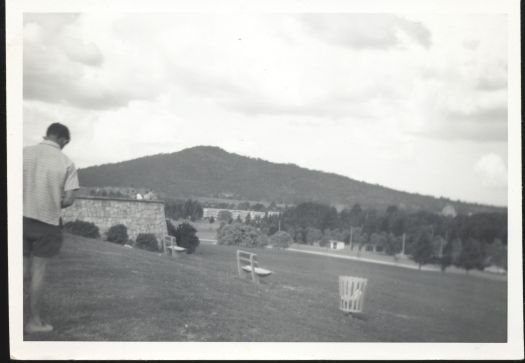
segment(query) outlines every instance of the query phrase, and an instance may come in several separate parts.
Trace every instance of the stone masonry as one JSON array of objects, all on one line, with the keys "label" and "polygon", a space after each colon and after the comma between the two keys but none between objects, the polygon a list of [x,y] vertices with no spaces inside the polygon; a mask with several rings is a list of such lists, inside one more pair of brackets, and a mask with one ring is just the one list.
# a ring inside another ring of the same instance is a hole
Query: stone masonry
[{"label": "stone masonry", "polygon": [[141,200],[93,197],[89,197],[78,197],[72,206],[62,210],[62,215],[63,223],[76,220],[80,220],[93,223],[100,228],[99,229],[102,236],[112,226],[118,224],[124,224],[128,230],[128,237],[134,241],[139,233],[153,233],[160,243],[163,236],[167,235],[167,229],[165,217],[164,204],[162,201],[154,200]]}]

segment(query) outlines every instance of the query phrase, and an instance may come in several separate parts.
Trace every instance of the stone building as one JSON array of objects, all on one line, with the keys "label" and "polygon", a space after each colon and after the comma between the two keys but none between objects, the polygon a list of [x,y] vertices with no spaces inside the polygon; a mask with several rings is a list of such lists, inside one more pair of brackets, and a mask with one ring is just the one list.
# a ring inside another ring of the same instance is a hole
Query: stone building
[{"label": "stone building", "polygon": [[153,233],[160,242],[163,236],[167,235],[167,230],[164,207],[164,202],[159,200],[142,200],[98,197],[92,196],[83,196],[76,199],[73,205],[68,208],[63,209],[62,214],[63,223],[76,220],[80,220],[93,223],[98,226],[102,236],[112,225],[121,224],[127,226],[129,238],[135,240],[139,233]]}]

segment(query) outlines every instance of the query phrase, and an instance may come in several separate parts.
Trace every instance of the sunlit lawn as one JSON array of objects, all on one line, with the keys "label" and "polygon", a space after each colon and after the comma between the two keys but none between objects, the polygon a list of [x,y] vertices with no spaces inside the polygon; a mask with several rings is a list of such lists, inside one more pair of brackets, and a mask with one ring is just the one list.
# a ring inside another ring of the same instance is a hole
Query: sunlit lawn
[{"label": "sunlit lawn", "polygon": [[[505,281],[495,281],[467,275],[411,270],[273,249],[256,249],[262,267],[275,271],[258,286],[236,277],[235,248],[201,243],[196,253],[175,258],[94,240],[67,235],[62,252],[52,263],[49,270],[49,292],[46,298],[45,315],[56,327],[51,334],[26,336],[27,340],[118,341],[258,341],[390,342],[506,342],[506,307],[507,285]],[[338,275],[352,275],[369,278],[364,317],[357,319],[338,311]]]}]

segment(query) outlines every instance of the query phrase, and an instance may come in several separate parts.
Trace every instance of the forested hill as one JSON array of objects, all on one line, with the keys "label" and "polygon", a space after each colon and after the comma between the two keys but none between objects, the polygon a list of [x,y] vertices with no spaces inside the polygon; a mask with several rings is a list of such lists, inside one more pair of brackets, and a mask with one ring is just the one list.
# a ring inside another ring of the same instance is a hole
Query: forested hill
[{"label": "forested hill", "polygon": [[80,186],[89,187],[115,186],[141,188],[150,188],[168,197],[177,198],[214,197],[228,195],[244,200],[292,203],[312,201],[351,206],[358,202],[363,208],[375,208],[382,212],[390,205],[396,205],[401,208],[425,210],[439,212],[448,204],[452,204],[459,213],[490,211],[504,211],[503,208],[454,201],[398,191],[380,186],[359,181],[335,174],[306,169],[292,164],[279,164],[227,152],[217,147],[199,146],[168,154],[160,154],[117,163],[95,166],[79,170]]}]

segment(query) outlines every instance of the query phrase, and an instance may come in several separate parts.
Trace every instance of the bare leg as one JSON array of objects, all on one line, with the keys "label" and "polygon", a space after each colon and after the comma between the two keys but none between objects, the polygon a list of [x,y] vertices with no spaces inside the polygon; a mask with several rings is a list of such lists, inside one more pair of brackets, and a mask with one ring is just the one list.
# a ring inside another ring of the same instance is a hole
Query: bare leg
[{"label": "bare leg", "polygon": [[40,316],[40,311],[42,294],[44,290],[46,266],[49,259],[33,256],[31,262],[30,300],[30,315],[28,323],[25,329],[29,332],[46,332],[52,330],[52,326],[43,323]]}]

